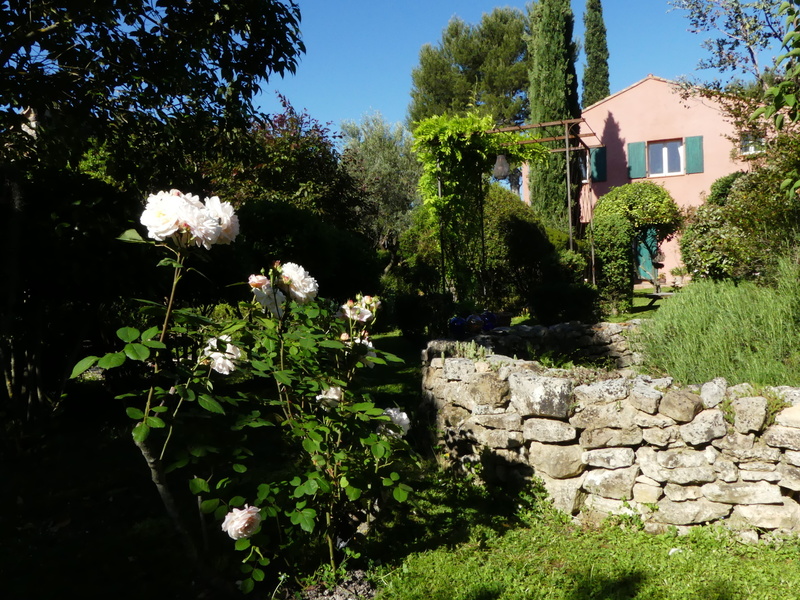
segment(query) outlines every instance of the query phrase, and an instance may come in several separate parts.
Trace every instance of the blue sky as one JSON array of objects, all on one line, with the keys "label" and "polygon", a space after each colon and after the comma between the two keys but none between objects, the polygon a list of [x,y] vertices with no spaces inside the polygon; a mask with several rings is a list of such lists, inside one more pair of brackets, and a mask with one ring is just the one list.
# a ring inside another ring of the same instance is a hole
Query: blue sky
[{"label": "blue sky", "polygon": [[[380,112],[388,122],[405,121],[410,97],[412,69],[417,66],[420,49],[424,43],[437,44],[449,19],[456,15],[471,24],[479,23],[482,15],[499,6],[525,8],[526,2],[498,2],[490,0],[298,0],[302,16],[302,35],[308,52],[302,57],[296,74],[275,78],[264,84],[259,106],[267,112],[281,112],[275,91],[286,96],[297,111],[307,110],[311,116],[337,130],[343,120],[359,121],[364,115]],[[670,79],[687,76],[710,80],[715,74],[696,70],[698,61],[707,56],[701,45],[704,37],[687,32],[688,21],[682,11],[672,10],[667,0],[602,0],[609,47],[610,86],[612,94],[651,74]],[[575,37],[581,40],[583,33],[582,18],[585,0],[572,0],[576,26]],[[577,64],[579,76],[585,59],[582,55]]]}]

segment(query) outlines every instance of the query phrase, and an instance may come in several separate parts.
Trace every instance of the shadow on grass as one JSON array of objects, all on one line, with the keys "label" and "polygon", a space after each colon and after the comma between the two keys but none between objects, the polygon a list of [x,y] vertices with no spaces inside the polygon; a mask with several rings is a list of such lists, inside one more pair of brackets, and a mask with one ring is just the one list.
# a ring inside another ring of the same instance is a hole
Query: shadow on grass
[{"label": "shadow on grass", "polygon": [[[565,600],[644,600],[650,596],[642,595],[649,593],[644,588],[648,578],[638,571],[618,577],[599,577],[584,573],[576,577],[577,585]],[[688,592],[686,597],[695,600],[732,600],[743,597],[730,588],[730,583],[718,580],[710,583],[700,590]],[[647,588],[653,588],[650,583]]]}]

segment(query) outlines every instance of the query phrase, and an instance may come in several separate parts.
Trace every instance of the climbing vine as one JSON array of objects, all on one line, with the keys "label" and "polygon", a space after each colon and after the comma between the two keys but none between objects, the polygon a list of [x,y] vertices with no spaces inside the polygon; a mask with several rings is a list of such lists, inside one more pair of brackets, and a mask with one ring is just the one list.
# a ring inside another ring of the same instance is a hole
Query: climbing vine
[{"label": "climbing vine", "polygon": [[493,122],[490,116],[482,117],[473,112],[458,116],[439,115],[421,121],[414,131],[414,149],[423,168],[419,186],[424,205],[438,221],[440,250],[442,258],[442,292],[451,292],[457,301],[486,295],[481,291],[484,253],[483,234],[483,201],[490,172],[498,155],[505,155],[510,163],[540,162],[547,152],[530,133],[508,132],[491,133]]}]

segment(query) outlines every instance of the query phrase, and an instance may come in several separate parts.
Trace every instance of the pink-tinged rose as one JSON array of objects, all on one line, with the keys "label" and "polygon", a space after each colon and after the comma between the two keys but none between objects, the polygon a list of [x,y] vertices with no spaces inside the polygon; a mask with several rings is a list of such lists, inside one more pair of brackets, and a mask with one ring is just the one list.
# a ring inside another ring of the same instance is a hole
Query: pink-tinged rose
[{"label": "pink-tinged rose", "polygon": [[260,525],[262,518],[258,507],[245,505],[243,509],[234,508],[226,515],[221,527],[232,539],[237,540],[250,537],[254,534]]},{"label": "pink-tinged rose", "polygon": [[248,283],[252,288],[258,289],[262,288],[269,283],[269,279],[263,275],[256,275],[254,274],[249,276]]}]

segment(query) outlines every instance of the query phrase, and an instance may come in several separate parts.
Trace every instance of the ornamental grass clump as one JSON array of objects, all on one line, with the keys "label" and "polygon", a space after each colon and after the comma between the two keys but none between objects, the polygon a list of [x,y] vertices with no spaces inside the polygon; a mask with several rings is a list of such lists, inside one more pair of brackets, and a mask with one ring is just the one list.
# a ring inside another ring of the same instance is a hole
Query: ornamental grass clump
[{"label": "ornamental grass clump", "polygon": [[732,281],[696,281],[664,304],[652,319],[645,322],[638,338],[647,366],[652,370],[667,373],[680,382],[700,384],[718,377],[724,377],[732,384],[745,382],[759,385],[800,385],[800,268],[795,258],[786,257],[779,260],[777,281],[772,285],[759,285],[753,282],[736,283]]},{"label": "ornamental grass clump", "polygon": [[[335,572],[341,559],[358,555],[358,545],[378,506],[387,515],[393,502],[405,502],[411,490],[406,477],[416,462],[404,437],[412,425],[408,415],[397,407],[379,407],[353,385],[359,370],[399,359],[373,347],[370,332],[381,304],[377,297],[360,295],[340,305],[319,297],[318,281],[298,263],[273,261],[270,268],[244,279],[251,293],[235,306],[209,313],[179,300],[177,291],[192,255],[235,240],[240,225],[231,205],[214,197],[201,202],[198,197],[174,190],[150,195],[141,218],[151,242],[131,230],[121,237],[126,241],[150,244],[169,255],[157,264],[172,270],[172,283],[165,305],[144,301],[142,319],[157,321],[145,330],[122,326],[116,333],[123,345],[120,351],[84,358],[73,368],[73,378],[92,367],[111,369],[126,364],[144,385],[120,396],[133,423],[132,436],[149,468],[161,498],[190,559],[207,570],[209,563],[225,564],[239,571],[231,576],[245,593],[254,589],[257,583],[280,575],[270,565],[314,570],[326,561]],[[191,492],[201,515],[201,532],[187,525],[198,518],[184,513],[177,489]],[[235,541],[231,549],[243,554],[237,558],[212,556],[209,551],[214,534],[222,548],[224,532]]]}]

